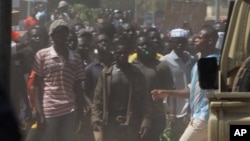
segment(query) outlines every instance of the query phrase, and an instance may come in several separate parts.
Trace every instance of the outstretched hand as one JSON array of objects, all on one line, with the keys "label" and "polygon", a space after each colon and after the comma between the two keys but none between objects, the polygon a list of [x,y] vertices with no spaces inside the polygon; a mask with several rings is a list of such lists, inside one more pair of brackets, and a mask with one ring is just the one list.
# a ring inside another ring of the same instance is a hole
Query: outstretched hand
[{"label": "outstretched hand", "polygon": [[155,89],[151,91],[152,96],[153,100],[156,100],[168,97],[170,95],[166,90],[162,89]]},{"label": "outstretched hand", "polygon": [[141,139],[145,138],[148,133],[148,128],[146,127],[141,127],[139,133]]}]

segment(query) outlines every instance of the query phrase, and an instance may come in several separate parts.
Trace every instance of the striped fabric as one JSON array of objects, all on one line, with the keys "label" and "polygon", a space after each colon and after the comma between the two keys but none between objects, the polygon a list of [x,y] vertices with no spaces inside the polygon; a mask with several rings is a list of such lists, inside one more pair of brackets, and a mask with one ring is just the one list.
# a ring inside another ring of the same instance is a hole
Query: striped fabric
[{"label": "striped fabric", "polygon": [[[208,99],[206,96],[206,94],[210,92],[214,91],[216,90],[204,90],[200,88],[198,78],[198,72],[197,63],[196,63],[193,68],[191,74],[191,84],[189,85],[190,89],[190,97],[191,115],[191,119],[197,119],[205,121],[208,121],[209,117],[209,106]],[[206,57],[216,57],[219,62],[219,56],[214,54]]]},{"label": "striped fabric", "polygon": [[84,72],[82,62],[80,57],[77,53],[71,52],[69,53],[69,57],[67,60],[57,55],[53,47],[48,47],[50,48],[43,49],[37,52],[34,64],[33,69],[38,75],[43,77],[44,83],[44,89],[43,108],[46,119],[47,118],[55,117],[67,114],[74,111],[75,107],[75,96],[73,92],[73,88],[74,84],[77,80],[84,80]]}]

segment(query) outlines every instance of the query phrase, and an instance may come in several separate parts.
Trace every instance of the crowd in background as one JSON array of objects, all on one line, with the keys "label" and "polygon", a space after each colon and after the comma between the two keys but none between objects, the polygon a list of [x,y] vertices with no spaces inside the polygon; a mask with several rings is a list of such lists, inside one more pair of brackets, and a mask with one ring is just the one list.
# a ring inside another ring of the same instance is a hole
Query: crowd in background
[{"label": "crowd in background", "polygon": [[[133,14],[132,10],[104,9],[100,12],[95,25],[87,25],[79,21],[70,4],[65,1],[60,1],[52,13],[47,13],[45,5],[40,3],[31,10],[30,16],[23,20],[23,25],[27,32],[21,37],[17,31],[12,30],[11,67],[11,92],[10,96],[25,141],[67,141],[71,140],[96,141],[178,141],[181,137],[187,127],[194,121],[192,116],[194,104],[188,97],[160,96],[160,90],[186,89],[190,87],[194,75],[192,70],[197,60],[205,54],[202,49],[197,49],[196,45],[203,37],[203,30],[210,38],[210,32],[215,31],[216,35],[211,33],[211,48],[215,48],[212,52],[218,55],[222,46],[225,27],[225,23],[220,22],[204,26],[198,34],[193,32],[187,20],[182,22],[184,26],[166,31],[161,31],[156,27],[146,27],[139,24],[133,19]],[[206,139],[206,134],[199,134]]]}]

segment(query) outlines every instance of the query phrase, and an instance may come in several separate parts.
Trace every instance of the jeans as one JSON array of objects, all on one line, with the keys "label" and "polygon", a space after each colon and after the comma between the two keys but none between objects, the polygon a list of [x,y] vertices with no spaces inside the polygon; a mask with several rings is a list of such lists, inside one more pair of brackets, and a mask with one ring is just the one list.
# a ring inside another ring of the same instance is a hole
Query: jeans
[{"label": "jeans", "polygon": [[56,117],[50,118],[46,118],[46,126],[43,137],[42,141],[72,141],[74,132],[75,130],[75,112],[73,112],[68,114]]}]

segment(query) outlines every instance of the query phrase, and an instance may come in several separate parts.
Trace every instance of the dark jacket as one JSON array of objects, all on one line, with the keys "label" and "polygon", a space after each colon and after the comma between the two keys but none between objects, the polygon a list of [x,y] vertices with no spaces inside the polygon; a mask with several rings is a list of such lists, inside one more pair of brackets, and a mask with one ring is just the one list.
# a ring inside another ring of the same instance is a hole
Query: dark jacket
[{"label": "dark jacket", "polygon": [[[144,64],[139,60],[137,59],[133,61],[133,65],[134,65],[139,69],[142,71],[145,76],[145,80],[147,88],[147,90],[151,91],[154,89],[174,89],[175,86],[174,85],[172,75],[170,70],[166,63],[156,60],[147,61],[146,64]],[[163,100],[161,100],[153,101],[153,100],[150,93],[149,94],[150,100],[152,103],[152,112],[153,117],[162,116],[166,117],[165,116],[165,111],[163,103]]]},{"label": "dark jacket", "polygon": [[[151,112],[152,110],[150,102],[146,88],[145,80],[143,74],[134,66],[130,64],[131,65],[131,69],[130,70],[133,76],[129,86],[130,90],[131,100],[129,100],[130,106],[128,106],[127,113],[127,118],[130,118],[130,121],[141,121],[141,127],[150,127],[151,119]],[[91,120],[92,124],[97,121],[101,121],[104,125],[109,123],[108,119],[109,113],[108,115],[109,111],[108,106],[110,97],[112,73],[113,68],[114,64],[112,66],[108,68],[104,68],[100,76],[95,89],[92,107],[92,113]]]},{"label": "dark jacket", "polygon": [[93,99],[94,94],[94,90],[97,84],[99,76],[101,73],[104,67],[104,65],[100,62],[98,60],[94,60],[94,61],[90,63],[90,64],[86,66],[85,71],[86,76],[85,80],[85,84],[86,94],[90,99]]}]

